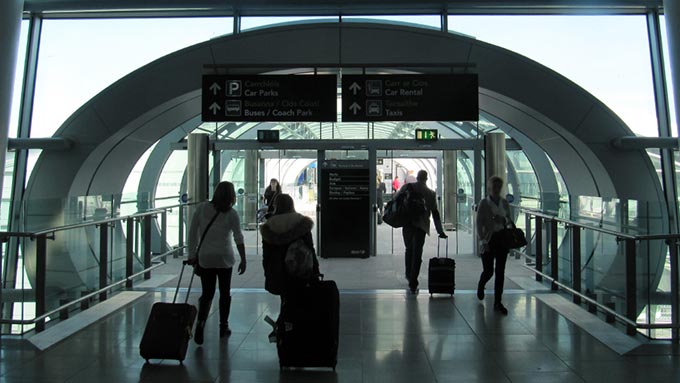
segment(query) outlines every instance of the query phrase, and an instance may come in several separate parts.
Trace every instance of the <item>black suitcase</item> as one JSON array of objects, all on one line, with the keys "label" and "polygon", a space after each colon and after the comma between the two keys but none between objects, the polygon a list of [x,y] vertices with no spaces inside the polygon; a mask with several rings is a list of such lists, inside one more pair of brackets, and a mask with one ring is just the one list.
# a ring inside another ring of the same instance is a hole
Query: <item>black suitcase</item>
[{"label": "black suitcase", "polygon": [[329,367],[336,370],[339,335],[339,293],[335,281],[316,281],[306,285],[294,288],[284,294],[281,307],[281,312],[276,324],[277,346],[280,368],[289,367]]},{"label": "black suitcase", "polygon": [[455,260],[451,258],[448,258],[448,238],[446,238],[446,258],[439,257],[440,243],[438,239],[437,252],[437,257],[429,259],[428,272],[428,288],[430,295],[437,293],[441,293],[453,295],[455,288]]},{"label": "black suitcase", "polygon": [[148,364],[150,359],[175,359],[182,363],[185,358],[194,323],[197,315],[196,307],[187,303],[189,294],[194,277],[193,272],[186,298],[184,303],[176,303],[175,304],[186,262],[184,261],[180,274],[177,288],[172,303],[155,303],[152,307],[140,345],[140,354]]}]

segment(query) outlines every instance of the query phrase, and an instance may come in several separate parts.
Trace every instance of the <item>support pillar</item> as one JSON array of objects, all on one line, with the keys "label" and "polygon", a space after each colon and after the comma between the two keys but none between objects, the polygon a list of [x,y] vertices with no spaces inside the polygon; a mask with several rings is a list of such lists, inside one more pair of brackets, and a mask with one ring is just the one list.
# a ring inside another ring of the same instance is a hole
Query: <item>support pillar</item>
[{"label": "support pillar", "polygon": [[[190,134],[188,138],[187,147],[188,154],[187,173],[187,185],[188,201],[192,203],[204,201],[208,198],[208,193],[209,171],[208,165],[209,145],[209,136],[206,134]],[[187,222],[187,227],[190,227],[190,222],[195,206],[188,207]]]},{"label": "support pillar", "polygon": [[256,214],[258,206],[259,195],[258,184],[258,150],[247,150],[246,154],[244,170],[244,187],[245,191],[244,208],[244,217],[240,217],[245,224],[247,229],[256,229]]},{"label": "support pillar", "polygon": [[457,178],[457,152],[454,150],[448,150],[443,152],[443,167],[442,171],[444,187],[443,185],[442,201],[444,201],[443,212],[443,223],[446,229],[449,230],[453,229],[457,226],[458,216],[458,208],[457,191],[458,187]]},{"label": "support pillar", "polygon": [[[6,157],[5,155],[8,141],[8,135],[11,128],[17,130],[17,126],[10,126],[13,92],[15,77],[15,69],[17,64],[23,6],[24,0],[6,0],[0,2],[0,49],[3,53],[0,58],[0,166],[4,175],[0,178],[0,190],[4,190],[3,186]],[[0,275],[2,279],[0,286],[0,302],[2,302],[2,288],[14,288],[16,272],[16,251],[10,251],[18,247],[16,239],[12,239],[10,250],[4,253],[4,259],[0,258]],[[0,312],[5,317],[12,317],[12,305],[0,305]],[[12,198],[9,194],[3,198]]]},{"label": "support pillar", "polygon": [[504,182],[504,185],[502,195],[506,195],[507,185],[507,164],[505,134],[501,132],[490,132],[485,137],[485,185],[489,178],[493,176],[498,176],[502,178]]},{"label": "support pillar", "polygon": [[[0,149],[2,149],[0,160],[0,169],[5,169],[5,154],[7,146],[10,120],[16,63],[17,63],[23,6],[23,0],[5,0],[0,3],[0,52],[4,52],[0,57]],[[4,178],[0,176],[0,190],[2,190],[2,183]]]}]

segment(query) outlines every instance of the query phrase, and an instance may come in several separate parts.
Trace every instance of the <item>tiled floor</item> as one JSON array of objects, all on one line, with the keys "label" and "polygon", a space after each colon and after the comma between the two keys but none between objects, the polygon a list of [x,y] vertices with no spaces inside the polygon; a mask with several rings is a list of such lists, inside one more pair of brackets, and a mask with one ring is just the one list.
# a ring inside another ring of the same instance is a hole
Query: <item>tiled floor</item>
[{"label": "tiled floor", "polygon": [[[432,298],[423,293],[416,296],[396,290],[389,292],[369,292],[343,291],[341,295],[341,316],[339,360],[336,372],[326,369],[279,371],[276,347],[266,341],[270,328],[262,319],[266,315],[275,316],[278,312],[279,298],[254,289],[234,289],[231,325],[234,332],[230,338],[221,341],[217,336],[217,317],[214,312],[209,320],[205,343],[201,348],[191,342],[184,365],[180,365],[175,361],[155,361],[148,366],[140,356],[138,346],[153,301],[172,299],[171,293],[163,291],[151,294],[43,352],[38,352],[15,340],[2,339],[0,351],[0,382],[259,382],[414,382],[418,383],[437,382],[680,382],[680,356],[620,356],[529,293],[507,293],[504,300],[511,313],[506,317],[496,314],[491,308],[492,296],[480,303],[471,291],[463,291],[452,299],[444,296]],[[195,302],[199,294],[191,293],[190,301]]]}]

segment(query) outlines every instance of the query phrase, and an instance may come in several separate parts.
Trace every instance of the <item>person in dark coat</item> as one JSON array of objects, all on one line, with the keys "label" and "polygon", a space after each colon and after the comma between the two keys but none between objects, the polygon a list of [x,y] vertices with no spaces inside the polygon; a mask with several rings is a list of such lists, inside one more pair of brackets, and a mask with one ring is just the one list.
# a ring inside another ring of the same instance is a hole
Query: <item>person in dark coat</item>
[{"label": "person in dark coat", "polygon": [[279,194],[274,201],[274,214],[259,228],[262,236],[263,264],[265,275],[265,287],[268,291],[282,295],[292,284],[303,282],[285,273],[284,262],[289,245],[298,239],[302,239],[304,243],[313,252],[313,275],[319,275],[319,266],[314,247],[312,232],[314,223],[311,219],[295,211],[293,199],[289,194]]},{"label": "person in dark coat", "polygon": [[272,206],[274,198],[279,194],[281,194],[282,190],[279,181],[275,178],[270,179],[270,184],[265,190],[263,197],[265,205]]}]

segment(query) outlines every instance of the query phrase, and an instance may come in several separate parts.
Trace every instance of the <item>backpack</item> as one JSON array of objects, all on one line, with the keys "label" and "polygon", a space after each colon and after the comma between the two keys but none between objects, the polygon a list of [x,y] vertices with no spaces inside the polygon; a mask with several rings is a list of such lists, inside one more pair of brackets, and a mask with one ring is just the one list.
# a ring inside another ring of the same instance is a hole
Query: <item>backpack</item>
[{"label": "backpack", "polygon": [[405,190],[405,196],[403,202],[404,213],[410,220],[414,220],[423,215],[427,214],[427,206],[425,201],[425,197],[421,193],[417,192],[413,184],[408,184]]},{"label": "backpack", "polygon": [[286,272],[291,276],[302,279],[309,279],[313,274],[313,261],[314,253],[301,237],[290,244],[286,252],[284,263]]}]

